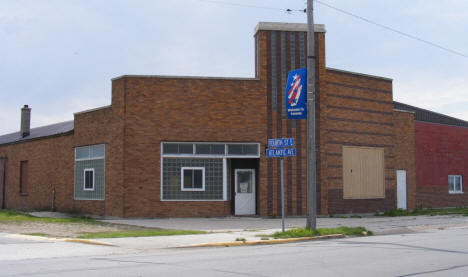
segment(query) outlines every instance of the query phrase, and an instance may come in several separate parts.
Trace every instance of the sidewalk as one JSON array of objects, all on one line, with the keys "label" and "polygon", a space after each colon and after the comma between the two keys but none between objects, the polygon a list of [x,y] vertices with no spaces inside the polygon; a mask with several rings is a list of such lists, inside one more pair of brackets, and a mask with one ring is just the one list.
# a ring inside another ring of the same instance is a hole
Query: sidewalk
[{"label": "sidewalk", "polygon": [[[97,240],[125,248],[140,249],[150,249],[182,247],[204,244],[235,242],[237,238],[249,241],[261,241],[261,234],[270,234],[281,230],[281,219],[277,219],[253,217],[226,217],[224,218],[178,218],[156,219],[111,219],[102,221],[107,222],[148,227],[170,229],[182,229],[203,230],[211,233],[199,235],[170,236],[160,237],[117,238]],[[377,235],[422,232],[433,229],[457,227],[468,228],[468,217],[458,216],[413,216],[409,217],[374,217],[352,218],[317,218],[317,228],[347,226],[352,227],[361,226],[372,231]],[[305,218],[286,218],[286,228],[305,226]]]},{"label": "sidewalk", "polygon": [[[192,235],[115,238],[109,239],[96,239],[91,241],[103,242],[128,249],[156,249],[191,246],[203,244],[230,243],[240,240],[245,240],[249,242],[261,241],[262,235],[268,235],[281,230],[281,218],[247,217],[233,217],[207,218],[147,218],[143,219],[127,218],[96,219],[104,222],[146,227],[166,229],[193,230],[203,230],[208,234]],[[462,228],[468,228],[468,217],[456,215],[449,216],[432,216],[382,217],[368,216],[360,218],[335,218],[321,217],[317,219],[317,227],[322,228],[341,227],[339,226],[356,227],[361,226],[371,231],[376,235],[413,233],[422,232],[433,229],[451,228],[455,227]],[[306,217],[292,217],[285,220],[285,228],[305,227]],[[34,216],[67,217],[66,214],[46,212],[36,212]]]},{"label": "sidewalk", "polygon": [[[276,229],[281,229],[281,218],[245,217],[221,217],[219,218],[164,218],[142,219],[106,219],[101,221],[107,222],[148,227],[168,229],[198,230],[202,230],[210,232],[243,231],[260,231]],[[439,226],[456,225],[468,225],[468,217],[455,215],[451,216],[419,216],[385,217],[377,217],[373,216],[358,218],[317,218],[317,228],[324,228],[345,226],[352,227],[362,226],[372,231],[376,234],[401,233],[410,232],[426,228],[438,228]],[[285,228],[305,227],[306,221],[306,217],[293,217],[285,219]]]}]

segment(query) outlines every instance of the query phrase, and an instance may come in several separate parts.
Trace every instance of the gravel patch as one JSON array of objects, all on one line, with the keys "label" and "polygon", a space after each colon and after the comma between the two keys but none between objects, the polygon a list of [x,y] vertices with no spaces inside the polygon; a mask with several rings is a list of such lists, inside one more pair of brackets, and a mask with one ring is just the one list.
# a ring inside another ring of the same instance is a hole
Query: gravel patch
[{"label": "gravel patch", "polygon": [[127,230],[134,230],[149,229],[139,227],[120,224],[112,224],[88,223],[90,224],[82,223],[61,223],[39,222],[0,222],[0,232],[6,233],[25,234],[45,234],[50,237],[63,238],[65,237],[72,238],[76,237],[85,233],[108,232],[122,231]]}]

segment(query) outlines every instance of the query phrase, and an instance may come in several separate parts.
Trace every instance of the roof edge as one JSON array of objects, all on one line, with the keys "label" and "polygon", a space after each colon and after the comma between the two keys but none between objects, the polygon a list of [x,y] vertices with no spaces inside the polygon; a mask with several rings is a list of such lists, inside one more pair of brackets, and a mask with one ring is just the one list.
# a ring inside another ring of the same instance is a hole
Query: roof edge
[{"label": "roof edge", "polygon": [[339,73],[355,75],[368,78],[384,80],[385,81],[393,82],[393,79],[391,78],[384,77],[373,75],[361,73],[350,71],[340,69],[332,68],[327,67],[326,70],[334,71]]},{"label": "roof edge", "polygon": [[468,129],[468,127],[466,126],[462,126],[458,125],[450,124],[441,123],[428,121],[418,120],[414,119],[416,120],[413,121],[421,123],[437,125],[442,126],[451,127],[455,127]]},{"label": "roof edge", "polygon": [[[256,35],[259,31],[263,30],[278,31],[293,31],[306,32],[308,31],[307,24],[303,23],[295,23],[275,22],[259,22],[255,28],[254,31],[254,35]],[[326,32],[324,24],[314,24],[314,32],[317,33],[324,33]]]},{"label": "roof edge", "polygon": [[111,81],[112,81],[124,78],[150,78],[171,79],[178,79],[209,80],[229,80],[248,81],[258,81],[261,79],[253,77],[252,78],[246,77],[221,77],[199,76],[186,76],[164,75],[122,75],[112,78]]},{"label": "roof edge", "polygon": [[[405,105],[415,109],[421,110],[429,113],[436,114],[436,115],[444,117],[458,121],[460,121],[468,123],[466,120],[458,118],[451,116],[438,112],[437,112],[423,108],[418,107],[401,102],[393,100],[394,103]],[[417,120],[417,121],[434,123],[437,124],[448,125],[450,124],[445,124],[433,122],[427,121]],[[452,125],[455,126],[459,126],[457,125]]]},{"label": "roof edge", "polygon": [[96,111],[103,109],[109,108],[112,106],[110,105],[106,105],[108,106],[97,107],[99,108],[94,108],[82,111],[80,111],[73,114],[76,115],[77,115],[91,112]]},{"label": "roof edge", "polygon": [[393,109],[393,111],[398,112],[402,112],[406,113],[415,114],[415,112],[413,111],[404,110],[400,109]]},{"label": "roof edge", "polygon": [[52,138],[57,137],[70,135],[74,133],[74,129],[68,131],[54,134],[50,135],[43,136],[25,139],[23,140],[18,140],[1,144],[0,143],[0,147],[3,146],[18,144],[30,142],[38,140]]}]

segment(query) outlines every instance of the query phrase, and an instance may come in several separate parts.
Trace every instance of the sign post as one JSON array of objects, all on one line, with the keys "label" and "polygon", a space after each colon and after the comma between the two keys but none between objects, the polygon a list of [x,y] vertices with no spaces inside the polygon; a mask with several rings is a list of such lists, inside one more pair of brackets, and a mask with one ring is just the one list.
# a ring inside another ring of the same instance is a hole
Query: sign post
[{"label": "sign post", "polygon": [[282,231],[285,232],[285,223],[284,200],[284,173],[283,158],[286,157],[296,156],[296,149],[291,147],[295,146],[294,145],[294,138],[281,138],[277,139],[268,139],[268,147],[270,147],[266,149],[266,156],[269,158],[280,158],[280,175],[281,197],[282,223]]},{"label": "sign post", "polygon": [[281,200],[282,218],[282,232],[286,231],[285,230],[285,224],[284,207],[284,185],[283,164],[283,158],[280,158],[280,168],[281,188]]}]

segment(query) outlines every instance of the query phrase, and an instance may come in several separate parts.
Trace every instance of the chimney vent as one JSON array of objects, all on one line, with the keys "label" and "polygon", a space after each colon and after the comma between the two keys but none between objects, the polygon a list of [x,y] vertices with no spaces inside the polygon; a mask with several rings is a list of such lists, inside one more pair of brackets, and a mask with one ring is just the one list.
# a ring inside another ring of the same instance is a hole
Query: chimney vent
[{"label": "chimney vent", "polygon": [[21,110],[21,120],[20,133],[23,138],[29,135],[30,133],[30,122],[31,112],[31,108],[28,107],[28,105],[24,105],[24,106]]}]

